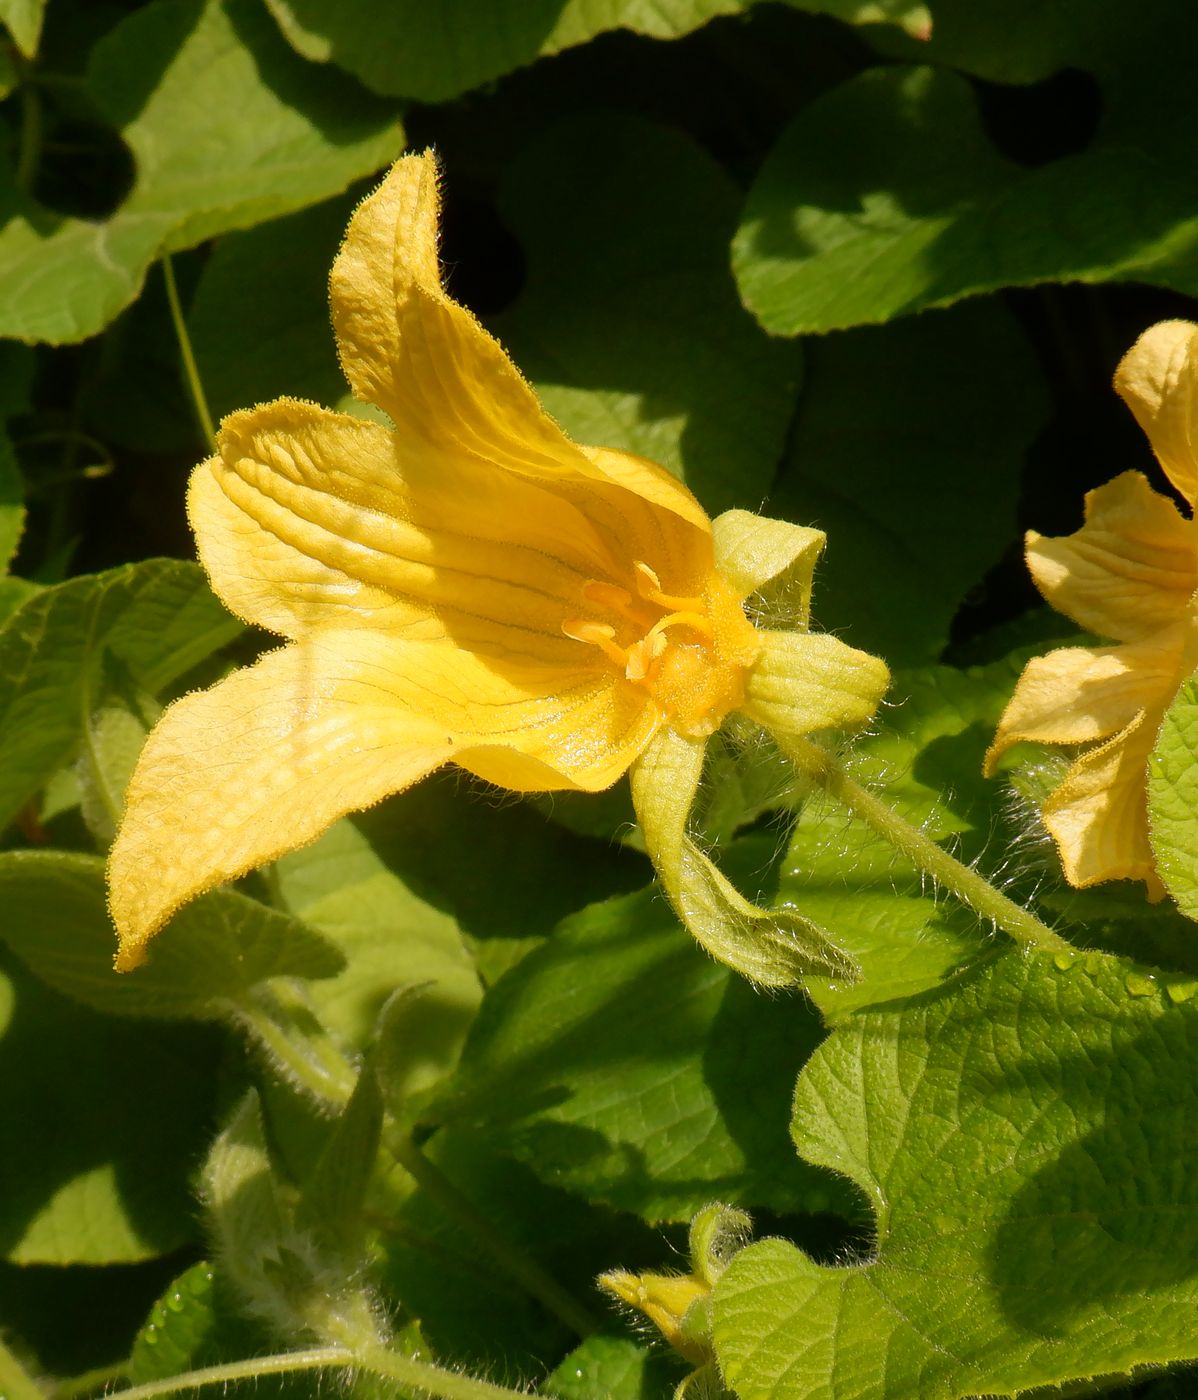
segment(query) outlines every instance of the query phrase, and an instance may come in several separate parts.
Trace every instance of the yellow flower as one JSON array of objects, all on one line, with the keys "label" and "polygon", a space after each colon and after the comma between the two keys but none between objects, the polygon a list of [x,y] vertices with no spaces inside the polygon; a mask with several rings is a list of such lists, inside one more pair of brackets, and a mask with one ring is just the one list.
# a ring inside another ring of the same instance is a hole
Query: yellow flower
[{"label": "yellow flower", "polygon": [[1128,471],[1085,497],[1085,525],[1071,537],[1047,538],[1029,532],[1026,555],[1034,580],[1047,601],[1086,630],[1113,639],[1115,646],[1062,648],[1027,663],[985,760],[988,774],[1005,751],[1022,740],[1085,747],[1043,807],[1043,819],[1058,847],[1067,880],[1077,888],[1119,878],[1145,880],[1153,898],[1163,894],[1149,842],[1146,788],[1148,764],[1166,710],[1197,662],[1195,591],[1198,587],[1198,529],[1192,514],[1198,492],[1198,325],[1169,321],[1150,328],[1122,359],[1114,383],[1144,430],[1167,477],[1192,510],[1188,518],[1138,472]]},{"label": "yellow flower", "polygon": [[355,213],[330,278],[333,319],[342,365],[355,395],[383,409],[393,428],[286,398],[229,416],[221,426],[217,454],[197,467],[189,489],[189,515],[212,587],[232,612],[289,642],[211,688],[172,704],[150,736],[132,780],[110,864],[111,906],[121,940],[117,967],[135,967],[149,938],[181,903],[315,838],[342,814],[369,806],[449,762],[511,790],[605,789],[630,769],[649,848],[679,913],[716,956],[741,963],[762,981],[790,981],[805,936],[816,965],[836,961],[802,920],[767,915],[741,900],[685,834],[705,741],[732,710],[793,732],[865,722],[888,681],[883,664],[829,637],[759,629],[742,605],[766,584],[787,592],[803,628],[820,533],[731,511],[712,524],[692,494],[663,468],[623,452],[574,444],[548,416],[497,342],[443,291],[439,267],[437,166],[431,156],[404,158]]}]

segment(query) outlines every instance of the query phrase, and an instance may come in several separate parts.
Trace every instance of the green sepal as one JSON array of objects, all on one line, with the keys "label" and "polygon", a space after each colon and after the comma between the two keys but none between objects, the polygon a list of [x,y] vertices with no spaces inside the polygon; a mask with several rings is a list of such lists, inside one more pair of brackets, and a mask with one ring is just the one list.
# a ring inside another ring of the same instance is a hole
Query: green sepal
[{"label": "green sepal", "polygon": [[634,805],[648,851],[667,897],[684,926],[713,957],[761,986],[796,987],[808,975],[848,979],[856,977],[854,966],[826,931],[793,910],[764,910],[745,899],[687,834],[687,824],[702,775],[705,741],[686,738],[667,726],[662,728],[633,765],[630,775]]}]

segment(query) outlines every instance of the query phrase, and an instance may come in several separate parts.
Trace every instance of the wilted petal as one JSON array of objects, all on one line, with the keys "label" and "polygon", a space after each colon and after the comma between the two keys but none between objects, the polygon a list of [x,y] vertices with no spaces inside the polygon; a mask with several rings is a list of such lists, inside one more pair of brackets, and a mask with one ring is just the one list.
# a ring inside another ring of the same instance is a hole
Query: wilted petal
[{"label": "wilted petal", "polygon": [[769,731],[784,734],[804,735],[824,728],[858,728],[872,717],[890,682],[889,670],[881,659],[853,648],[828,635],[787,632],[763,632],[760,656],[748,674],[746,714]]},{"label": "wilted petal", "polygon": [[989,777],[1002,754],[1015,744],[1026,741],[1053,744],[1083,744],[1107,737],[1125,728],[1146,708],[1161,708],[1179,684],[1185,629],[1180,623],[1164,630],[1148,642],[1105,648],[1062,648],[1028,662],[998,725],[995,740],[986,754],[984,770]]},{"label": "wilted petal", "polygon": [[755,594],[754,610],[764,625],[785,625],[805,630],[809,623],[811,589],[814,570],[826,540],[824,532],[740,510],[727,510],[713,522],[716,568],[742,601]]},{"label": "wilted petal", "polygon": [[1068,883],[1080,888],[1115,879],[1147,880],[1151,888],[1159,888],[1148,832],[1146,789],[1147,764],[1160,728],[1163,710],[1142,711],[1121,731],[1077,760],[1042,808],[1044,823],[1056,842]]},{"label": "wilted petal", "polygon": [[1193,523],[1184,519],[1171,500],[1154,491],[1140,472],[1127,472],[1085,496],[1085,525],[1071,536],[1050,538],[1028,533],[1026,555],[1029,568],[1042,595],[1056,609],[1087,630],[1120,641],[1137,642],[1178,620],[1198,585],[1198,564]]},{"label": "wilted petal", "polygon": [[705,741],[685,738],[669,727],[663,727],[630,769],[633,802],[648,851],[663,888],[682,923],[711,955],[761,986],[797,986],[806,975],[852,978],[853,964],[822,928],[792,910],[764,910],[745,899],[687,835],[687,824],[702,772]]},{"label": "wilted petal", "polygon": [[1115,375],[1115,387],[1131,409],[1149,439],[1157,457],[1173,485],[1192,506],[1198,498],[1198,326],[1184,321],[1167,321],[1150,327],[1121,360]]}]

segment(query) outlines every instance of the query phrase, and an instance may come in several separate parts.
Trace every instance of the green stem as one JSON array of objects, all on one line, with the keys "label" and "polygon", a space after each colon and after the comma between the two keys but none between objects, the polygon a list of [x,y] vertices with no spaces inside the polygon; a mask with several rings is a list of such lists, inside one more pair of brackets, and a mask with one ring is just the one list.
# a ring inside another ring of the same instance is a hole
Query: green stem
[{"label": "green stem", "polygon": [[54,1400],[80,1400],[106,1391],[117,1382],[124,1381],[128,1379],[128,1360],[113,1365],[97,1368],[69,1378],[58,1380],[54,1383],[53,1394]]},{"label": "green stem", "polygon": [[514,1247],[490,1221],[440,1170],[402,1129],[394,1128],[385,1133],[386,1147],[393,1157],[427,1194],[450,1215],[465,1225],[508,1275],[539,1301],[580,1338],[585,1338],[599,1329],[599,1320],[529,1256]]},{"label": "green stem", "polygon": [[[385,1148],[431,1198],[469,1231],[503,1271],[579,1337],[586,1337],[598,1329],[598,1320],[530,1256],[516,1247],[431,1161],[402,1129],[389,1120],[384,1131]],[[309,1009],[295,1000],[287,1004],[283,983],[271,990],[275,1008],[264,1002],[244,1000],[236,1004],[234,1015],[259,1042],[281,1074],[321,1103],[342,1109],[352,1093],[358,1072],[323,1029]],[[297,1014],[312,1023],[295,1033]],[[278,1019],[279,1009],[291,1023],[291,1028]]]},{"label": "green stem", "polygon": [[146,1400],[215,1385],[257,1380],[264,1376],[315,1370],[348,1369],[365,1371],[400,1383],[438,1400],[527,1400],[527,1392],[519,1392],[459,1374],[379,1347],[355,1351],[340,1347],[326,1347],[256,1358],[207,1367],[111,1393],[110,1400]]},{"label": "green stem", "polygon": [[6,1345],[0,1339],[0,1395],[5,1400],[46,1400],[46,1394],[37,1384]]},{"label": "green stem", "polygon": [[196,417],[202,433],[210,449],[216,451],[216,435],[183,314],[169,253],[163,252],[161,258],[167,297],[172,321],[178,343],[186,380]]},{"label": "green stem", "polygon": [[832,755],[803,739],[775,735],[780,745],[804,773],[881,835],[887,842],[983,918],[989,920],[1022,945],[1052,952],[1071,951],[1071,945],[1029,912],[996,889],[985,877],[963,864],[858,783]]}]

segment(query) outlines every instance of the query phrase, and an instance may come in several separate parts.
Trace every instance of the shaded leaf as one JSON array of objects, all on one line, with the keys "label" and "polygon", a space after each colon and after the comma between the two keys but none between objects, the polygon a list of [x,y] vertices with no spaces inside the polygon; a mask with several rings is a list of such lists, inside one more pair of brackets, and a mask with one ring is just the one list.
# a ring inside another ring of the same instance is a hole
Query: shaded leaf
[{"label": "shaded leaf", "polygon": [[740,306],[727,267],[727,245],[735,226],[741,193],[703,150],[676,133],[632,117],[603,111],[562,122],[510,167],[500,195],[501,209],[527,251],[528,277],[516,306],[495,320],[497,330],[553,415],[578,441],[622,448],[661,463],[686,480],[712,514],[733,506],[756,505],[769,489],[792,412],[800,371],[797,348],[769,340]]},{"label": "shaded leaf", "polygon": [[816,576],[815,615],[821,627],[838,631],[854,646],[881,653],[894,666],[937,660],[948,639],[950,622],[967,593],[1007,548],[1013,532],[1024,454],[1043,425],[1047,407],[1038,367],[1024,333],[1003,307],[991,302],[960,307],[949,313],[836,336],[809,345],[806,381],[788,457],[769,503],[768,512],[826,529],[830,542]]},{"label": "shaded leaf", "polygon": [[98,1015],[43,986],[6,954],[0,978],[0,1115],[13,1146],[0,1155],[0,1252],[13,1262],[55,1264],[132,1262],[175,1250],[195,1236],[194,1214],[189,1177],[207,1132],[218,1046],[197,1028],[139,1026]]},{"label": "shaded leaf", "polygon": [[73,998],[109,1014],[166,1019],[220,1019],[227,1001],[239,1001],[252,986],[269,977],[327,978],[341,970],[344,961],[340,952],[306,925],[231,890],[216,890],[181,910],[153,948],[146,964],[131,975],[111,970],[117,943],[107,908],[103,861],[96,857],[53,850],[31,850],[0,853],[0,938],[45,982]]},{"label": "shaded leaf", "polygon": [[[712,1199],[796,1212],[852,1207],[852,1200],[824,1176],[796,1167],[782,1129],[795,1071],[824,1034],[817,1016],[804,1002],[782,997],[768,999],[696,949],[655,890],[593,906],[563,925],[548,944],[530,954],[489,992],[441,1111],[450,1117],[484,1123],[493,1142],[521,1159],[545,1180],[652,1220],[684,1220]],[[742,859],[762,856],[750,842],[739,851]]]},{"label": "shaded leaf", "polygon": [[745,0],[523,0],[516,6],[504,0],[443,0],[435,12],[413,0],[403,0],[381,7],[369,0],[266,0],[269,8],[293,46],[308,59],[334,62],[348,69],[376,91],[433,102],[443,100],[547,55],[584,42],[604,31],[623,27],[658,38],[673,38],[689,32],[717,15],[740,12]]}]

